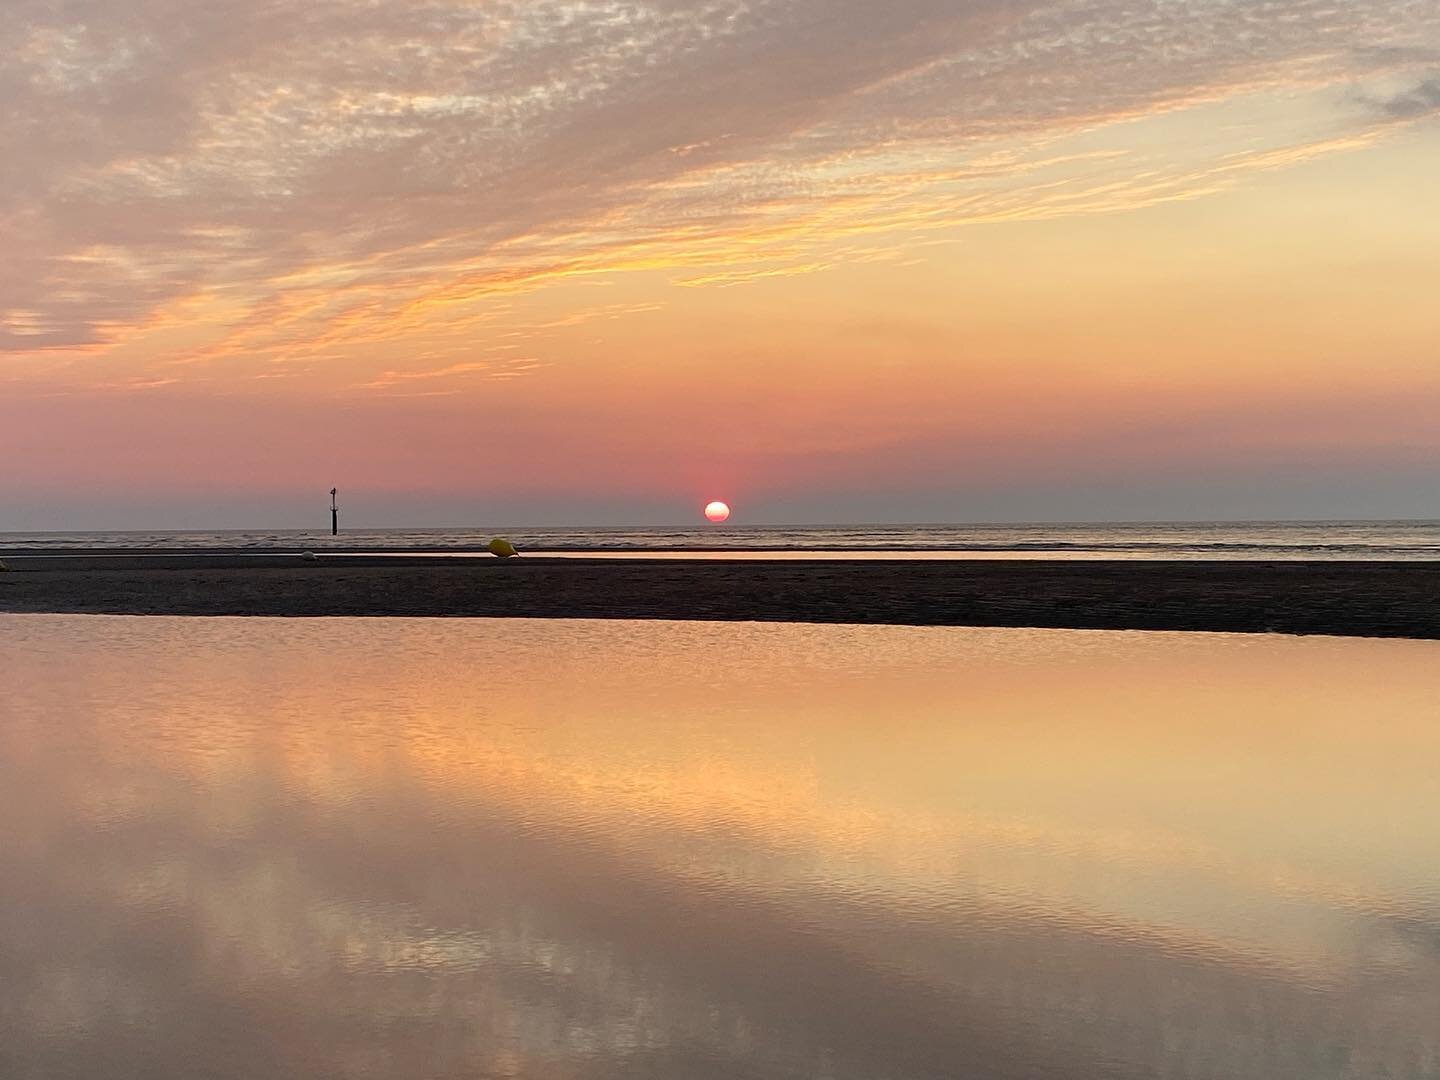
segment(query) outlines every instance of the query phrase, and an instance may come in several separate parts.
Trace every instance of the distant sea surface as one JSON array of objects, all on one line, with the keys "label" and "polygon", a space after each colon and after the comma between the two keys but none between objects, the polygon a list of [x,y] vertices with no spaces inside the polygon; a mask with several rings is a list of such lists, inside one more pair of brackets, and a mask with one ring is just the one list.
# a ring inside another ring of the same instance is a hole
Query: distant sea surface
[{"label": "distant sea surface", "polygon": [[61,533],[0,533],[0,550],[151,549],[285,551],[289,550],[466,552],[482,550],[493,536],[503,536],[531,553],[686,557],[723,556],[985,558],[1166,559],[1275,559],[1428,560],[1440,558],[1440,520],[1424,521],[1235,522],[983,525],[869,525],[834,527],[646,527],[546,528],[502,526],[412,529],[345,529],[335,538],[326,531],[274,530],[65,532]]}]

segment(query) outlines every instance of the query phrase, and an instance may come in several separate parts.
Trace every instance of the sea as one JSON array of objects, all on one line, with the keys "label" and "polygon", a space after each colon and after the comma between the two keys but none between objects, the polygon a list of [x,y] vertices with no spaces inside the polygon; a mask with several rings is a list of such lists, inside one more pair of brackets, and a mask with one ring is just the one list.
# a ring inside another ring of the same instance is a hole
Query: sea
[{"label": "sea", "polygon": [[630,557],[963,558],[967,559],[1338,560],[1410,561],[1440,559],[1440,520],[1369,521],[849,525],[845,526],[531,527],[498,524],[442,528],[342,529],[338,537],[321,530],[108,531],[0,533],[0,553],[91,549],[219,551],[481,552],[493,537],[505,537],[525,553]]}]

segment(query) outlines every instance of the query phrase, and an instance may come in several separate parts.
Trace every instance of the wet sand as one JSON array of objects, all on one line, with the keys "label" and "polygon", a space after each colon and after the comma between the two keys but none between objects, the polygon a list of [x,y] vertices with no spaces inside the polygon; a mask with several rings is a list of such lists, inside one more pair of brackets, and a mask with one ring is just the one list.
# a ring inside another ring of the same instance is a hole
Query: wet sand
[{"label": "wet sand", "polygon": [[1261,632],[1440,639],[1440,563],[1308,562],[847,561],[524,559],[513,560],[324,556],[312,561],[293,556],[101,556],[60,559],[4,557],[13,572],[0,574],[0,611],[172,615],[534,617],[708,620]]}]

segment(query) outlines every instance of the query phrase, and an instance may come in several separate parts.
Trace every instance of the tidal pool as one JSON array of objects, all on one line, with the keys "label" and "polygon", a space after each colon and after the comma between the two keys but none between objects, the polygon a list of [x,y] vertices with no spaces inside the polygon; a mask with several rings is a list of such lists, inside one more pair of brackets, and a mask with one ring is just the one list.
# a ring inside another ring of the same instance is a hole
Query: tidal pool
[{"label": "tidal pool", "polygon": [[14,1080],[220,1078],[1010,1078],[1156,1077],[1279,1080],[1440,1077],[1440,643],[1064,631],[555,621],[305,620],[0,616],[0,1075]]}]

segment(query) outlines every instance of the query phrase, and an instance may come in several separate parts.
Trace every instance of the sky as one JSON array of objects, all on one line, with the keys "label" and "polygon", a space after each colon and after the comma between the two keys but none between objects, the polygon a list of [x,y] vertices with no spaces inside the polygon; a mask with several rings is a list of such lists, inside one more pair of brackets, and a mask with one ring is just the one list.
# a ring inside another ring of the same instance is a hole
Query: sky
[{"label": "sky", "polygon": [[1432,0],[596,0],[63,0],[6,0],[0,22],[0,530],[287,527],[325,523],[329,487],[340,486],[352,525],[693,523],[712,497],[734,504],[732,523],[1378,517],[1440,518],[1440,6]]}]

